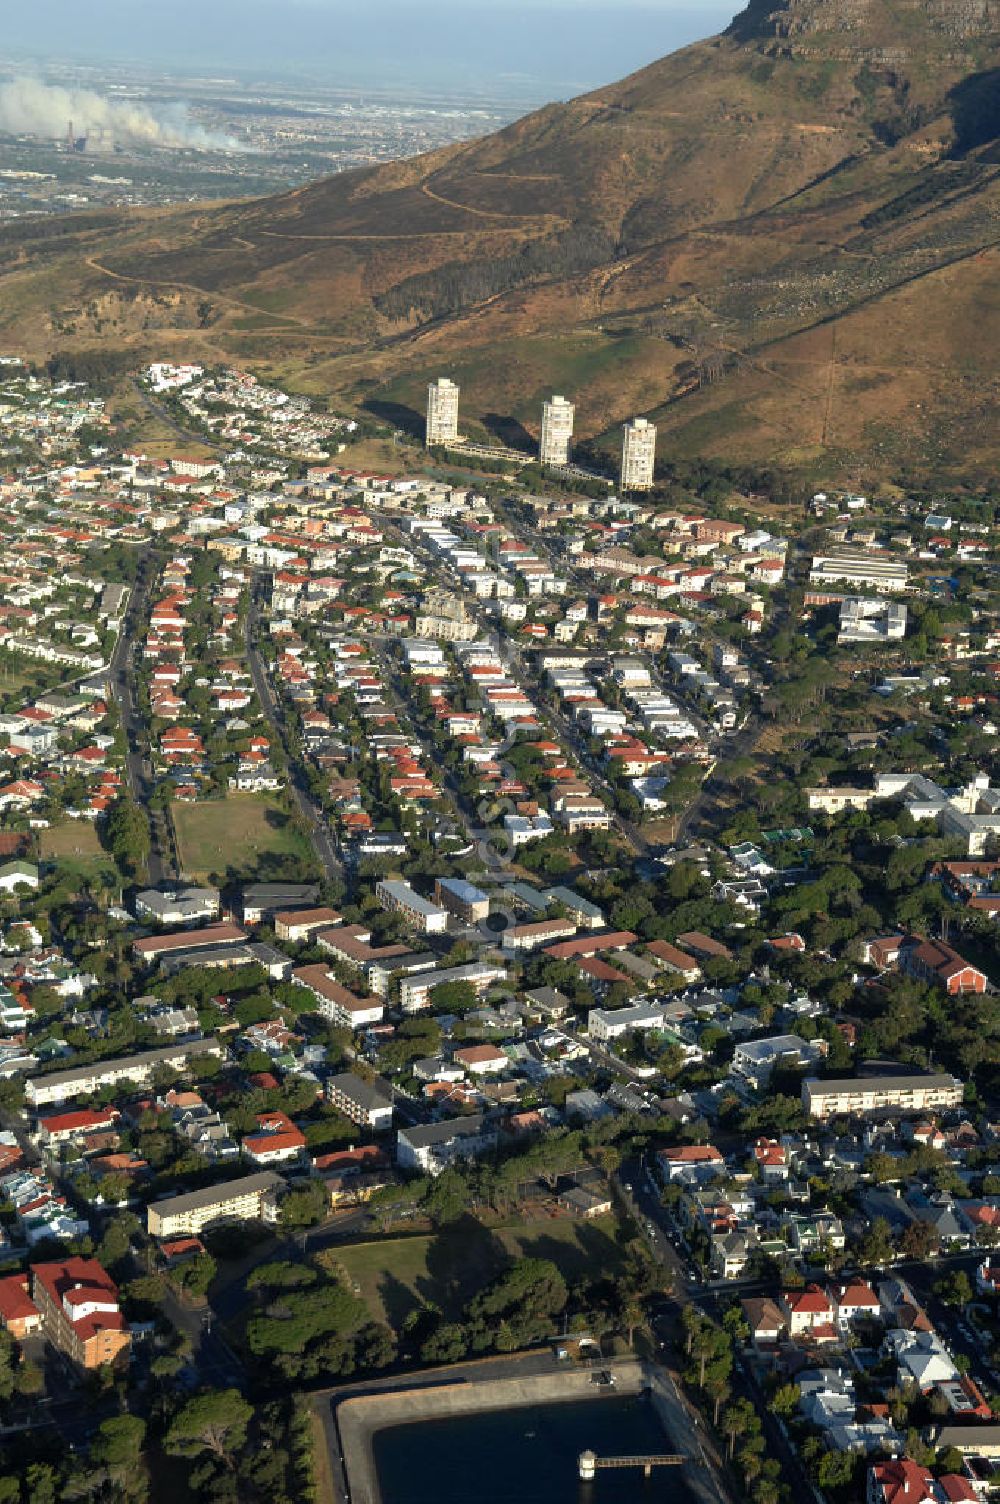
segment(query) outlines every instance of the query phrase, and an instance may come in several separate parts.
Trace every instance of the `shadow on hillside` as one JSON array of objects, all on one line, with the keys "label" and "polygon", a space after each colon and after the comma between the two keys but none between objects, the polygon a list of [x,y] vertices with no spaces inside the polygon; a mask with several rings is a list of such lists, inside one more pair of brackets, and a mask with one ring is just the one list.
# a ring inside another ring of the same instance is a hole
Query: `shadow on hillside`
[{"label": "shadow on hillside", "polygon": [[376,418],[418,438],[423,438],[425,430],[425,420],[424,416],[406,405],[372,397],[365,400],[361,407]]},{"label": "shadow on hillside", "polygon": [[483,425],[492,436],[508,447],[524,451],[527,457],[533,457],[537,449],[536,442],[520,421],[509,415],[505,416],[494,413],[486,413],[482,419]]},{"label": "shadow on hillside", "polygon": [[992,143],[1000,143],[1000,69],[992,69],[969,77],[955,87],[949,95],[956,136],[953,155],[961,155]]}]

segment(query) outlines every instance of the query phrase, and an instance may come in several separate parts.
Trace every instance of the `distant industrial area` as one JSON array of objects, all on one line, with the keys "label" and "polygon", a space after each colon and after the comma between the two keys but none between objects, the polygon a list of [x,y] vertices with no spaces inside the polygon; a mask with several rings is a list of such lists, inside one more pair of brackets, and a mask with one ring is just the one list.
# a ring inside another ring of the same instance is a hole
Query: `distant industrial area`
[{"label": "distant industrial area", "polygon": [[44,71],[27,63],[10,66],[0,74],[0,222],[30,215],[105,207],[149,206],[270,193],[340,171],[412,155],[495,130],[519,113],[517,103],[414,93],[289,84],[224,77],[200,78],[47,64]]}]

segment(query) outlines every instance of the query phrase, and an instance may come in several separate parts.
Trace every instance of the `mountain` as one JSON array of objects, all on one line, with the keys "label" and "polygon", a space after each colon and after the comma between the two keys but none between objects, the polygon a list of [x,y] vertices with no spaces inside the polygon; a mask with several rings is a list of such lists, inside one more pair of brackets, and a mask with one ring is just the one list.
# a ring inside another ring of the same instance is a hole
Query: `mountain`
[{"label": "mountain", "polygon": [[42,353],[176,353],[240,362],[405,422],[416,422],[427,377],[447,372],[463,383],[463,426],[510,438],[536,431],[541,396],[558,389],[578,399],[578,429],[597,439],[635,411],[657,418],[664,453],[758,460],[849,471],[983,478],[997,458],[1000,198],[1000,0],[753,0],[725,32],[570,103],[551,105],[488,138],[404,162],[341,175],[269,200],[17,224],[0,232],[0,342]]}]

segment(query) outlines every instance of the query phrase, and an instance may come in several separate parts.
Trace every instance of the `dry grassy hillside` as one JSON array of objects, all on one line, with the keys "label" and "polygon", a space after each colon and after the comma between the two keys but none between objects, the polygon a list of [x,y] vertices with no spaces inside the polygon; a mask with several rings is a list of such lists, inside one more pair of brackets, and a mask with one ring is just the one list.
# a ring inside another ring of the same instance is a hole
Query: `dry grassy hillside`
[{"label": "dry grassy hillside", "polygon": [[1000,217],[1000,0],[755,0],[726,33],[655,63],[630,78],[565,105],[551,106],[484,140],[384,168],[345,175],[269,200],[180,211],[78,217],[9,227],[0,235],[0,342],[40,355],[87,348],[129,360],[157,352],[245,362],[299,384],[406,417],[428,376],[447,369],[462,379],[466,417],[496,432],[534,424],[539,396],[554,387],[574,392],[586,432],[598,436],[634,411],[656,412],[666,445],[692,451],[895,466],[902,454],[973,472],[996,456],[982,405],[997,394],[995,265]]}]

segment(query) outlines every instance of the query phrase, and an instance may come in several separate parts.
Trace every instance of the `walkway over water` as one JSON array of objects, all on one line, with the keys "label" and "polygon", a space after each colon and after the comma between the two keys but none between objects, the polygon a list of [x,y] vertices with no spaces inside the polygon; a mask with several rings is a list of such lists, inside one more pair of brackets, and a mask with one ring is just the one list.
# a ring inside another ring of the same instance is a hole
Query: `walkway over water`
[{"label": "walkway over water", "polygon": [[580,1478],[586,1480],[593,1479],[597,1470],[612,1469],[642,1468],[646,1477],[650,1477],[654,1467],[673,1466],[682,1466],[687,1459],[682,1455],[667,1454],[630,1455],[599,1457],[589,1450],[581,1453],[578,1462]]}]

